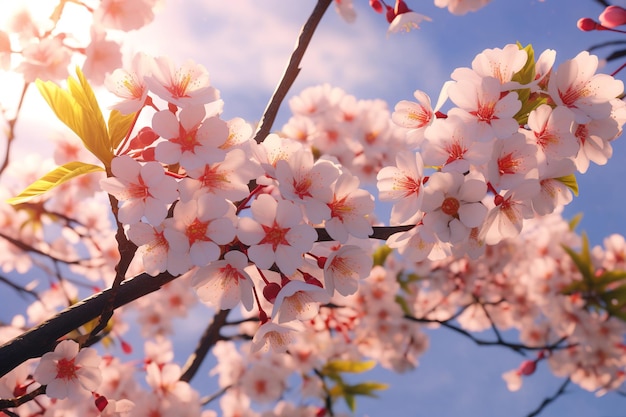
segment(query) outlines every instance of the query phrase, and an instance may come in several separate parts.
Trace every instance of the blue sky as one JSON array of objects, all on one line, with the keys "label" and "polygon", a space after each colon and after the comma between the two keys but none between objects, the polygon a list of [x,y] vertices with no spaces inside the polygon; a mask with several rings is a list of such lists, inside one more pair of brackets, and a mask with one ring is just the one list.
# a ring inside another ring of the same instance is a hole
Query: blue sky
[{"label": "blue sky", "polygon": [[[315,35],[292,93],[296,94],[306,87],[327,82],[361,99],[382,98],[392,106],[400,100],[411,99],[414,89],[424,90],[434,98],[455,67],[470,66],[473,57],[483,50],[517,42],[533,45],[537,53],[549,48],[557,50],[557,62],[571,58],[590,45],[620,37],[609,33],[581,33],[576,27],[576,21],[583,16],[597,17],[602,9],[594,0],[495,0],[479,12],[463,16],[454,16],[432,4],[432,0],[407,1],[413,9],[432,18],[433,22],[424,22],[420,31],[386,36],[386,19],[370,10],[365,0],[355,0],[358,15],[355,23],[347,24],[330,9]],[[141,51],[154,55],[167,55],[179,62],[190,58],[205,65],[225,102],[225,118],[240,116],[252,122],[259,119],[292,51],[300,27],[316,2],[312,0],[233,0],[228,2],[215,0],[166,0],[153,25],[127,36],[126,53]],[[392,387],[377,400],[359,400],[356,415],[379,416],[392,413],[396,417],[423,416],[525,416],[560,385],[561,381],[551,376],[542,365],[536,375],[526,381],[521,391],[509,394],[501,378],[502,373],[519,365],[522,357],[499,348],[476,348],[472,342],[445,330],[430,331],[430,348],[422,358],[416,372],[398,377],[383,370],[367,377],[390,383]],[[566,210],[566,216],[584,212],[581,228],[587,231],[595,245],[612,232],[626,234],[622,180],[626,177],[626,148],[621,139],[614,143],[614,156],[605,167],[592,166],[586,175],[579,177],[580,195]],[[615,417],[626,414],[626,401],[615,394],[597,400],[592,394],[571,387],[571,392],[546,409],[542,416],[596,417]],[[279,129],[289,116],[284,107],[274,128]],[[195,341],[193,331],[187,331],[191,350]],[[177,350],[183,360],[187,346]],[[617,66],[613,64],[606,68],[610,72]]]}]

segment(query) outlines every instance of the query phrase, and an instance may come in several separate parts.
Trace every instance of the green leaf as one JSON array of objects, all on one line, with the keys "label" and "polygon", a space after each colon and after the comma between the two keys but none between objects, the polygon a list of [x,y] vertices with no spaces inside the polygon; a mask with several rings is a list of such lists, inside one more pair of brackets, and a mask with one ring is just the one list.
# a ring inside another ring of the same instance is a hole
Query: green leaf
[{"label": "green leaf", "polygon": [[583,217],[583,213],[577,213],[569,222],[569,229],[570,231],[574,231],[580,223],[581,222]]},{"label": "green leaf", "polygon": [[412,315],[412,313],[407,302],[405,298],[398,294],[398,295],[395,296],[395,302],[400,305],[400,306],[402,310],[405,315]]},{"label": "green leaf", "polygon": [[332,360],[323,366],[322,373],[329,376],[338,374],[343,372],[348,373],[360,373],[368,371],[372,369],[376,366],[376,361],[361,361],[339,360]]},{"label": "green leaf", "polygon": [[121,142],[126,136],[131,128],[136,117],[136,113],[125,115],[117,110],[112,110],[109,117],[108,124],[108,132],[110,145],[113,150],[117,149]]},{"label": "green leaf", "polygon": [[595,279],[595,287],[600,291],[604,291],[605,288],[610,284],[624,280],[626,280],[626,271],[620,270],[613,271],[607,271]]},{"label": "green leaf", "polygon": [[387,390],[389,386],[387,384],[370,381],[367,382],[359,383],[355,385],[349,385],[344,388],[344,390],[352,394],[356,395],[360,395],[372,397],[377,397],[375,391]]},{"label": "green leaf", "polygon": [[102,167],[95,165],[78,162],[71,162],[56,168],[29,186],[17,196],[7,200],[8,203],[14,205],[26,202],[34,197],[42,194],[55,187],[64,183],[71,179],[84,174],[100,171],[105,171]]},{"label": "green leaf", "polygon": [[534,50],[531,43],[524,47],[518,42],[517,44],[520,49],[526,52],[528,57],[526,62],[523,68],[513,75],[512,81],[517,82],[524,85],[528,84],[534,81],[536,72],[535,65]]},{"label": "green leaf", "polygon": [[387,257],[392,251],[393,250],[386,245],[381,245],[383,246],[378,247],[374,253],[373,256],[373,265],[376,266],[383,266]]},{"label": "green leaf", "polygon": [[588,290],[593,289],[594,273],[594,269],[592,265],[588,239],[584,232],[582,235],[582,246],[580,254],[575,251],[563,244],[562,247],[571,258],[581,273]]},{"label": "green leaf", "polygon": [[78,81],[70,76],[67,81],[69,90],[64,90],[56,84],[50,81],[44,82],[37,79],[36,84],[40,92],[57,117],[80,137],[86,148],[108,167],[113,157],[113,150],[110,144],[108,132],[102,113],[92,90],[81,71],[77,68]]},{"label": "green leaf", "polygon": [[575,196],[578,196],[579,192],[578,186],[576,178],[574,174],[572,174],[562,177],[554,178],[558,181],[559,181],[565,185],[573,192]]}]

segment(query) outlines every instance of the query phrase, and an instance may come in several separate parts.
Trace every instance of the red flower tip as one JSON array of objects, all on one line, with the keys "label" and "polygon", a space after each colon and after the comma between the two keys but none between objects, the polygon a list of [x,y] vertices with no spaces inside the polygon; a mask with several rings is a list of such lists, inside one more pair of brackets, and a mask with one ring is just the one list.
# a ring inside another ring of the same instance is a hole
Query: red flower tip
[{"label": "red flower tip", "polygon": [[370,0],[369,3],[372,8],[378,13],[382,13],[383,11],[383,4],[378,0]]},{"label": "red flower tip", "polygon": [[101,412],[105,409],[108,404],[108,400],[103,396],[97,396],[97,397],[95,400],[95,405],[100,412]]}]

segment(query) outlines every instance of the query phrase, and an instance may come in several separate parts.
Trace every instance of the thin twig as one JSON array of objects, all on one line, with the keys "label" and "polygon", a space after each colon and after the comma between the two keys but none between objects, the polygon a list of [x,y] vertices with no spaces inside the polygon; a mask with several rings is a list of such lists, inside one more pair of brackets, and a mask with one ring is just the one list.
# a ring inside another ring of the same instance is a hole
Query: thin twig
[{"label": "thin twig", "polygon": [[38,295],[35,291],[31,290],[14,283],[7,278],[3,276],[0,276],[0,282],[1,282],[7,285],[20,293],[24,293],[29,295],[33,297],[37,300],[41,300],[40,299]]},{"label": "thin twig", "polygon": [[16,408],[25,403],[32,400],[36,397],[45,393],[46,386],[41,386],[31,392],[15,398],[9,399],[0,399],[0,410],[4,410],[8,408]]},{"label": "thin twig", "polygon": [[318,25],[329,6],[333,0],[319,0],[306,23],[302,28],[289,62],[284,72],[280,82],[276,88],[265,110],[258,127],[254,138],[257,143],[262,143],[270,132],[281,105],[285,98],[289,90],[295,81],[300,71],[300,64],[306,50]]},{"label": "thin twig", "polygon": [[534,417],[540,414],[544,409],[546,407],[557,399],[564,394],[567,386],[570,382],[570,378],[567,378],[559,388],[556,393],[552,396],[544,399],[537,409],[536,409],[526,416],[529,417]]}]

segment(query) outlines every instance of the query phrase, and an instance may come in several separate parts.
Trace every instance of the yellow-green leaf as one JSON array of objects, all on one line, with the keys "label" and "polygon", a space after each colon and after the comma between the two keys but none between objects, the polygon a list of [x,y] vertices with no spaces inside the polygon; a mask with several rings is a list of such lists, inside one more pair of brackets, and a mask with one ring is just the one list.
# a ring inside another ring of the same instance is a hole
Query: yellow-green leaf
[{"label": "yellow-green leaf", "polygon": [[117,110],[112,110],[109,117],[108,124],[108,128],[110,145],[113,150],[117,149],[121,142],[126,136],[131,128],[136,115],[136,113],[132,113],[127,115],[123,114]]},{"label": "yellow-green leaf", "polygon": [[393,250],[386,245],[381,245],[383,246],[378,247],[374,253],[373,256],[373,265],[376,266],[383,266],[387,257],[392,251]]},{"label": "yellow-green leaf", "polygon": [[337,374],[342,372],[355,373],[361,373],[370,370],[376,366],[376,361],[360,361],[338,360],[334,360],[328,362],[323,368],[322,373],[326,375]]},{"label": "yellow-green leaf", "polygon": [[572,174],[562,177],[554,178],[559,181],[565,185],[573,192],[575,196],[578,196],[579,191],[577,182],[576,178],[574,174]]},{"label": "yellow-green leaf", "polygon": [[568,223],[570,231],[574,231],[580,223],[581,222],[583,217],[583,213],[579,213],[575,215]]},{"label": "yellow-green leaf", "polygon": [[57,186],[71,179],[84,174],[100,171],[105,171],[102,167],[95,165],[78,162],[71,162],[56,168],[29,186],[17,196],[7,200],[8,203],[13,205],[23,203],[28,201],[34,197],[40,195]]},{"label": "yellow-green leaf", "polygon": [[92,153],[108,167],[113,157],[113,150],[110,144],[107,127],[94,94],[81,71],[77,69],[78,80],[71,77],[67,80],[69,90],[64,90],[56,84],[50,81],[44,82],[38,79],[36,84],[42,95],[59,119],[78,135],[87,149]]}]

